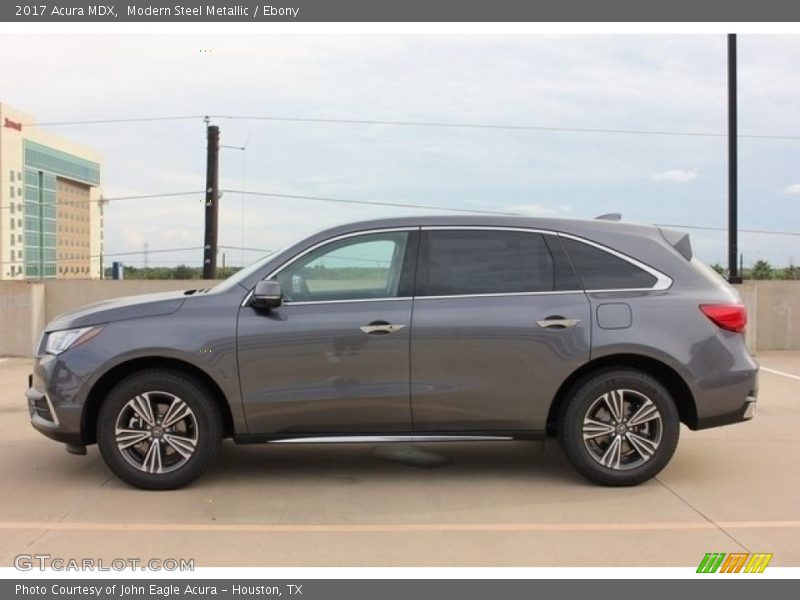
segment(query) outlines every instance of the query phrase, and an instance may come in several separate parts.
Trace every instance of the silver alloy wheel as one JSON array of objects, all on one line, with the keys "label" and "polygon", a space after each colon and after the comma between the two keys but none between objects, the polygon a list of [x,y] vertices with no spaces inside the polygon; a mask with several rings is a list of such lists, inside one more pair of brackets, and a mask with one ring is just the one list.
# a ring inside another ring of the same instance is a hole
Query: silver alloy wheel
[{"label": "silver alloy wheel", "polygon": [[615,470],[627,470],[636,468],[649,460],[656,452],[661,441],[663,430],[661,414],[656,405],[645,394],[629,389],[616,389],[608,392],[596,399],[585,413],[582,430],[584,444],[589,454],[595,461],[608,468]]},{"label": "silver alloy wheel", "polygon": [[127,402],[118,415],[115,426],[115,438],[118,450],[128,463],[137,469],[149,474],[164,474],[177,470],[189,461],[194,454],[198,440],[198,425],[193,410],[180,398],[171,393],[160,391],[150,391],[138,395]]}]

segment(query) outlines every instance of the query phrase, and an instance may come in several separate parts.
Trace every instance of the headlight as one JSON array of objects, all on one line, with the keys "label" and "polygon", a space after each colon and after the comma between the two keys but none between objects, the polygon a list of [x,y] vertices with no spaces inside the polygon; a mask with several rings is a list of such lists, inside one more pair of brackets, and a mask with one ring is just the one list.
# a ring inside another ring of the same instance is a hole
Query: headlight
[{"label": "headlight", "polygon": [[49,354],[57,355],[71,348],[86,342],[101,332],[104,326],[93,326],[52,332],[47,335],[46,352]]}]

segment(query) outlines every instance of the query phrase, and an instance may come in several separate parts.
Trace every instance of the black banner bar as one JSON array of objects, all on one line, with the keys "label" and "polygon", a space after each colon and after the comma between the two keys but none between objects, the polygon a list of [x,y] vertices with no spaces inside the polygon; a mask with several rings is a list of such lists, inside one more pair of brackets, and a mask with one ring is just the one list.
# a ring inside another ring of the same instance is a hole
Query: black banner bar
[{"label": "black banner bar", "polygon": [[9,22],[437,22],[773,22],[800,21],[800,3],[783,0],[728,0],[724,2],[705,0],[671,0],[667,2],[639,0],[294,0],[229,0],[200,2],[196,0],[116,2],[109,0],[105,3],[77,0],[14,2],[0,2],[0,21]]},{"label": "black banner bar", "polygon": [[541,598],[620,598],[645,597],[649,600],[673,600],[684,597],[722,597],[728,600],[756,597],[763,598],[794,597],[790,587],[796,587],[796,581],[743,576],[734,578],[710,575],[701,580],[540,580],[428,580],[424,579],[386,580],[291,580],[188,580],[164,578],[160,580],[68,579],[3,580],[0,586],[0,597],[10,600],[194,600],[214,598],[220,600],[367,600],[444,600],[455,598],[462,600],[511,600]]}]

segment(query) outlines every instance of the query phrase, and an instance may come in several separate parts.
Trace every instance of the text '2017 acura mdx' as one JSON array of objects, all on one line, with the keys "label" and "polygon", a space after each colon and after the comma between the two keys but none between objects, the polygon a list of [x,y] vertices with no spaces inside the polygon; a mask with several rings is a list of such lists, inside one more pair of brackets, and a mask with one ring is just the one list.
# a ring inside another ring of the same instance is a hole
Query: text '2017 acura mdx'
[{"label": "text '2017 acura mdx'", "polygon": [[630,486],[650,479],[668,463],[677,445],[680,423],[697,430],[751,419],[755,410],[758,368],[742,341],[747,315],[733,288],[693,256],[688,236],[671,230],[605,221],[554,220],[513,217],[422,217],[385,219],[342,226],[319,233],[249,267],[211,289],[133,297],[97,303],[57,317],[45,328],[26,395],[33,427],[79,454],[95,442],[108,466],[123,480],[139,488],[172,489],[194,480],[212,463],[225,436],[238,442],[424,441],[525,439],[556,435],[570,463],[593,483]]}]

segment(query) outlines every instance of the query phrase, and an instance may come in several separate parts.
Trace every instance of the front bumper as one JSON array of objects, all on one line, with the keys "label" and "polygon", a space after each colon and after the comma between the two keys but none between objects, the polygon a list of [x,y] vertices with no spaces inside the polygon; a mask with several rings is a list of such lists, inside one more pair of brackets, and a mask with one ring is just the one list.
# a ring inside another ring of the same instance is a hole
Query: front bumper
[{"label": "front bumper", "polygon": [[[62,409],[57,413],[47,395],[34,387],[29,387],[25,394],[27,398],[31,424],[37,431],[54,440],[72,445],[84,445],[80,428],[81,411],[74,408],[70,409]],[[59,412],[62,418],[66,417],[67,422],[78,422],[77,431],[74,427],[68,428],[64,427],[59,416]]]},{"label": "front bumper", "polygon": [[82,429],[83,405],[83,383],[67,366],[59,357],[45,355],[37,358],[34,367],[34,372],[28,378],[28,387],[25,393],[32,427],[42,434],[57,441],[72,445],[85,445]]}]

